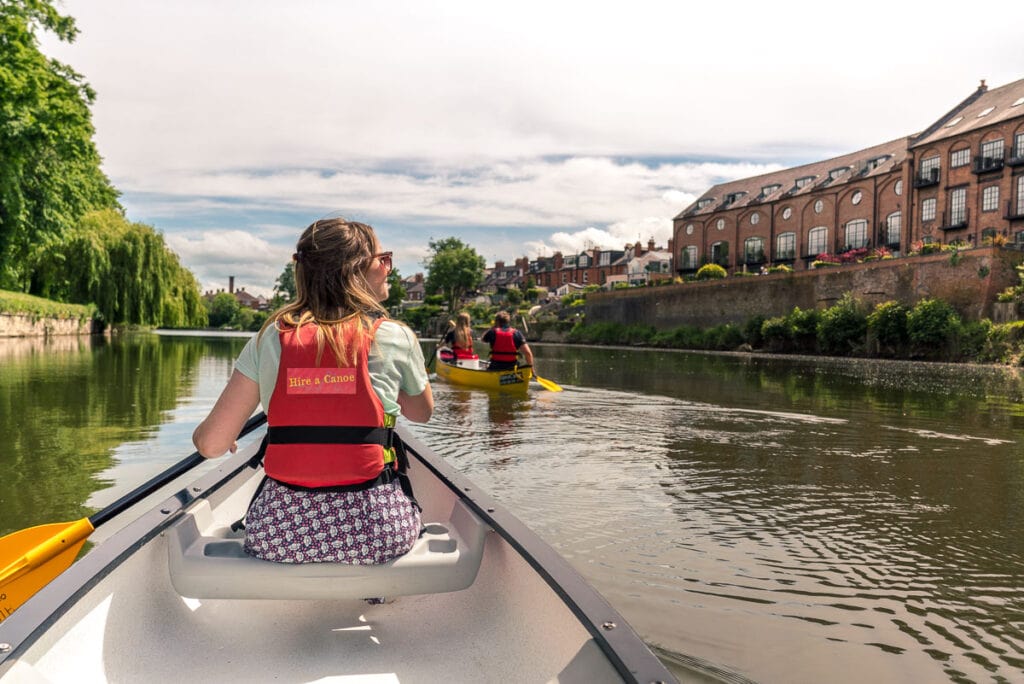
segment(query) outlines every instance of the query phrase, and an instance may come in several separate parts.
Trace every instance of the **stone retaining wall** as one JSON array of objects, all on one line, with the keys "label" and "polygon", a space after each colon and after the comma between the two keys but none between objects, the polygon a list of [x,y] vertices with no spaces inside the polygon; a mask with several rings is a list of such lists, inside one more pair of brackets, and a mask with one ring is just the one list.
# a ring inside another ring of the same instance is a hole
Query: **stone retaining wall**
[{"label": "stone retaining wall", "polygon": [[36,315],[0,313],[0,337],[52,336],[65,335],[87,335],[102,332],[94,329],[95,321],[90,319],[41,317]]},{"label": "stone retaining wall", "polygon": [[731,277],[720,280],[588,294],[585,307],[587,323],[613,322],[628,325],[634,324],[653,325],[659,330],[668,330],[684,325],[706,328],[726,323],[741,323],[757,315],[771,317],[788,315],[797,305],[802,309],[822,309],[834,305],[847,291],[870,305],[893,299],[910,306],[925,298],[939,298],[952,305],[967,321],[993,317],[996,294],[1020,282],[1014,267],[1024,259],[1024,253],[996,248],[979,248],[955,253],[943,252],[930,255],[763,276]]}]

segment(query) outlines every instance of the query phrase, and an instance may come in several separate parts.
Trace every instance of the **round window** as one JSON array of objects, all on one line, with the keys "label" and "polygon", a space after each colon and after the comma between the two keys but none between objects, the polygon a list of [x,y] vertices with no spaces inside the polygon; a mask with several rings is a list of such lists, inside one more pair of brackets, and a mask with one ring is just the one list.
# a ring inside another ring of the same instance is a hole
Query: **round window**
[{"label": "round window", "polygon": [[687,224],[685,230],[687,235],[692,235],[694,230],[694,226],[691,222],[691,224]]},{"label": "round window", "polygon": [[785,208],[782,214],[782,219],[786,220],[790,219],[792,215],[792,210],[790,207],[786,207],[788,208]]},{"label": "round window", "polygon": [[853,193],[851,200],[854,205],[859,204],[863,198],[862,192],[859,190]]},{"label": "round window", "polygon": [[898,180],[895,185],[894,191],[895,190],[895,195],[901,195],[902,193],[903,185],[903,181],[902,180]]},{"label": "round window", "polygon": [[819,214],[823,211],[824,205],[823,200],[818,199],[814,204],[814,209],[815,213],[819,213]]},{"label": "round window", "polygon": [[719,219],[717,220],[716,225],[717,229],[721,231],[725,229],[725,223],[724,219]]},{"label": "round window", "polygon": [[751,225],[755,225],[759,223],[760,217],[759,213],[755,213],[751,215],[750,220]]}]

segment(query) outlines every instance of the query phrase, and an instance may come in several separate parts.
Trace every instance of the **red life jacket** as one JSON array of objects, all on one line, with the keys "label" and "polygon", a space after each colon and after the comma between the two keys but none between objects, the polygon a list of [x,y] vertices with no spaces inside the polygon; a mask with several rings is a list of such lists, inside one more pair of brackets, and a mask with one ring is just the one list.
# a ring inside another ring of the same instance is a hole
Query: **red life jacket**
[{"label": "red life jacket", "polygon": [[479,358],[473,349],[472,340],[470,339],[468,348],[460,346],[456,343],[453,343],[452,348],[456,359],[475,359]]},{"label": "red life jacket", "polygon": [[[277,378],[268,409],[268,430],[264,467],[267,475],[275,480],[305,487],[322,487],[363,483],[376,479],[388,464],[395,465],[394,451],[391,447],[394,418],[385,414],[382,403],[372,387],[368,369],[368,355],[373,336],[383,319],[377,319],[370,334],[363,340],[354,367],[339,367],[333,352],[327,344],[323,348],[321,360],[317,365],[316,325],[304,325],[299,328],[286,328],[280,331],[281,357]],[[363,333],[357,320],[342,326],[340,335],[347,350]]]},{"label": "red life jacket", "polygon": [[514,329],[496,327],[492,328],[493,336],[491,347],[490,359],[494,361],[505,362],[516,362],[518,359],[518,352],[514,340]]}]

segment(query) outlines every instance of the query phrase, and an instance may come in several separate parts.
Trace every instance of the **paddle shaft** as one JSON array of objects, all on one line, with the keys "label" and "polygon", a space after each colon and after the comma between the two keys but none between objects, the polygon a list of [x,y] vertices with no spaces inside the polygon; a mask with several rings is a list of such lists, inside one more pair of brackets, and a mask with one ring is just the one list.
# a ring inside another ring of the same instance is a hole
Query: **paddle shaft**
[{"label": "paddle shaft", "polygon": [[[126,494],[88,518],[90,523],[95,527],[115,517],[137,503],[150,494],[176,479],[181,475],[207,460],[197,450],[185,459],[169,468]],[[266,422],[266,414],[262,412],[251,417],[244,425],[238,436],[240,438],[248,434]]]}]

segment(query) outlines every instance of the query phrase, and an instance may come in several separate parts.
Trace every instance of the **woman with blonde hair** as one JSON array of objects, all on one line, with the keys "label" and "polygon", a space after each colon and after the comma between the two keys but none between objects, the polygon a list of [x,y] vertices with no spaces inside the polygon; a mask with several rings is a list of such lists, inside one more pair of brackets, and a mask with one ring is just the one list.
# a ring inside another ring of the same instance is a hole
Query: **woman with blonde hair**
[{"label": "woman with blonde hair", "polygon": [[478,355],[473,350],[473,339],[470,314],[466,312],[460,312],[457,317],[457,321],[453,324],[453,328],[444,337],[444,343],[450,345],[457,364],[464,367],[477,368]]},{"label": "woman with blonde hair", "polygon": [[380,302],[387,298],[392,253],[383,252],[371,226],[339,217],[315,221],[301,234],[294,255],[297,298],[272,314],[260,332],[242,350],[229,381],[210,413],[194,431],[193,442],[208,459],[235,451],[234,436],[261,402],[269,420],[263,465],[268,476],[245,517],[245,552],[257,558],[286,563],[331,562],[380,565],[409,551],[420,532],[419,508],[404,490],[392,433],[398,414],[418,423],[428,421],[433,411],[433,399],[418,341],[408,326],[389,320]]}]

